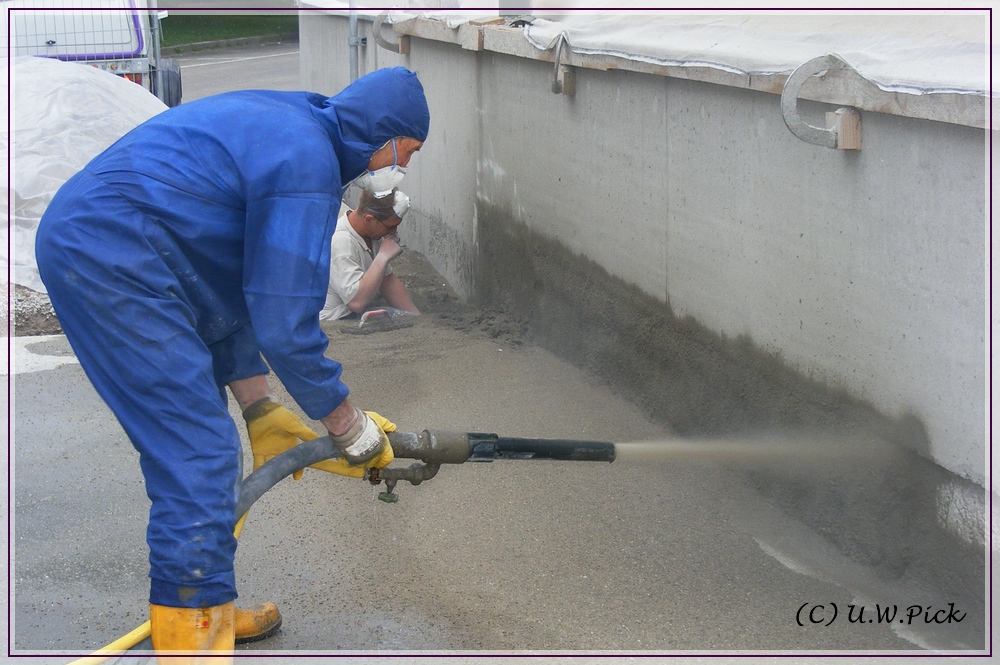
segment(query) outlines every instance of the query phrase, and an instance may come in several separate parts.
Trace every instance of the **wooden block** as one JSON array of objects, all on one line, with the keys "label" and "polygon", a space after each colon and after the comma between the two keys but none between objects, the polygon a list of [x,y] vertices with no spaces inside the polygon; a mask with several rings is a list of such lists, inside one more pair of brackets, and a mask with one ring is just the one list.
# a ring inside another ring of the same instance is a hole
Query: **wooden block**
[{"label": "wooden block", "polygon": [[836,131],[837,135],[837,150],[858,150],[862,149],[861,130],[861,120],[860,113],[854,108],[841,108],[834,112],[826,113],[827,127]]},{"label": "wooden block", "polygon": [[574,96],[576,92],[576,71],[575,67],[561,64],[559,68],[561,87],[561,94],[568,96]]}]

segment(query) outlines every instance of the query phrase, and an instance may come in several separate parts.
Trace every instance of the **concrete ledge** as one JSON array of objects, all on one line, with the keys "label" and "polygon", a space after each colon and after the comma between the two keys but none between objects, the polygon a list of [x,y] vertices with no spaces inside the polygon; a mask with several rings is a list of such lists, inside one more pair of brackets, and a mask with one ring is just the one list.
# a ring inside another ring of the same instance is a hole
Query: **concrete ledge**
[{"label": "concrete ledge", "polygon": [[[861,110],[943,122],[982,129],[987,126],[987,98],[981,95],[948,93],[910,95],[883,90],[854,72],[830,70],[820,81],[816,76],[807,80],[801,89],[800,98],[819,102],[850,106]],[[522,29],[499,22],[471,22],[452,28],[436,18],[415,17],[389,26],[397,34],[458,45],[462,48],[503,54],[530,60],[554,62],[554,50],[540,51],[524,38]],[[684,79],[781,95],[788,74],[754,75],[723,71],[716,68],[659,64],[623,57],[581,54],[566,48],[561,60],[564,67],[605,71],[615,69],[678,79]]]}]

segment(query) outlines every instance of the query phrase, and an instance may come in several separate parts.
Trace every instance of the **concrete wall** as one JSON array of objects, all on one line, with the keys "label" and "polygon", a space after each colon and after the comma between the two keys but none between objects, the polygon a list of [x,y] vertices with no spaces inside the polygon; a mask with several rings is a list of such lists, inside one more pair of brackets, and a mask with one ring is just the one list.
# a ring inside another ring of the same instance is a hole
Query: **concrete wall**
[{"label": "concrete wall", "polygon": [[[362,49],[361,71],[400,64],[417,71],[427,92],[432,114],[431,134],[402,186],[415,201],[403,235],[405,243],[426,254],[459,292],[488,306],[507,307],[545,331],[559,329],[535,292],[547,284],[540,246],[552,246],[581,261],[567,269],[607,273],[593,287],[610,295],[619,283],[635,290],[627,295],[636,306],[670,319],[696,322],[709,345],[739,339],[748,350],[840,398],[864,404],[905,433],[894,438],[951,472],[982,487],[986,477],[985,329],[986,143],[983,129],[864,112],[862,152],[833,151],[801,142],[783,126],[777,95],[626,71],[578,70],[575,97],[551,94],[552,64],[418,38],[411,39],[409,55],[401,56],[375,47],[370,22],[360,22],[369,45]],[[308,13],[300,22],[304,86],[332,94],[348,83],[347,17]],[[944,499],[939,509],[976,531],[982,523],[982,490],[958,483],[973,501]],[[799,102],[804,117],[819,125],[828,105]],[[528,264],[496,248],[507,243],[523,251]],[[587,305],[608,312],[616,304],[607,300]],[[687,431],[711,431],[706,420]],[[551,336],[541,343],[559,346]]]},{"label": "concrete wall", "polygon": [[[413,206],[401,235],[408,245],[427,255],[462,297],[471,296],[476,226],[474,222],[477,191],[477,164],[480,145],[479,95],[480,85],[474,58],[454,57],[456,47],[431,41],[421,41],[416,55],[427,64],[418,68],[411,57],[397,55],[375,46],[371,21],[359,21],[359,31],[369,45],[360,49],[360,74],[384,67],[405,66],[418,72],[422,79],[433,71],[432,77],[444,83],[433,87],[424,80],[425,90],[431,102],[431,137],[411,165],[402,189],[411,196]],[[309,11],[300,16],[300,66],[303,87],[318,92],[332,95],[350,83],[347,18]]]}]

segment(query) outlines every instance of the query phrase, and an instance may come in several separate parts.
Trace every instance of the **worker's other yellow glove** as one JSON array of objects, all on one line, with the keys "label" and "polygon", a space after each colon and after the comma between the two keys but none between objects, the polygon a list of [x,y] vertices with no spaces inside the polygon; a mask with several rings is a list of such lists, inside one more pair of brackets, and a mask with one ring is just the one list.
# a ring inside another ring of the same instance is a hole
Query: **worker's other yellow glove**
[{"label": "worker's other yellow glove", "polygon": [[[243,411],[253,452],[255,470],[274,457],[303,441],[315,440],[319,435],[307,426],[293,413],[268,397],[254,402]],[[381,454],[363,464],[353,466],[343,458],[331,458],[309,466],[313,468],[352,478],[364,478],[366,468],[386,466],[395,458],[385,433],[396,431],[396,425],[374,412],[365,412],[381,431],[383,443]],[[300,480],[303,474],[301,469],[293,473],[293,479]]]},{"label": "worker's other yellow glove", "polygon": [[[254,460],[253,469],[255,470],[271,459],[303,441],[309,441],[320,436],[303,423],[299,417],[269,397],[265,397],[252,403],[243,412],[247,425]],[[295,480],[301,479],[304,470],[300,469],[292,474]]]}]

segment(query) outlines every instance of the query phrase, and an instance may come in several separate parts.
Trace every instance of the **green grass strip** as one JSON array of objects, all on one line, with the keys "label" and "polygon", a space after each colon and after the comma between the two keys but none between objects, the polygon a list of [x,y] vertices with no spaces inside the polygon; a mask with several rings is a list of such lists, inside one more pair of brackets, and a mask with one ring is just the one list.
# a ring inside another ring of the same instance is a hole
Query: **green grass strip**
[{"label": "green grass strip", "polygon": [[298,15],[243,15],[239,16],[211,15],[171,15],[161,21],[161,46],[171,46],[235,38],[297,33],[298,29]]}]

